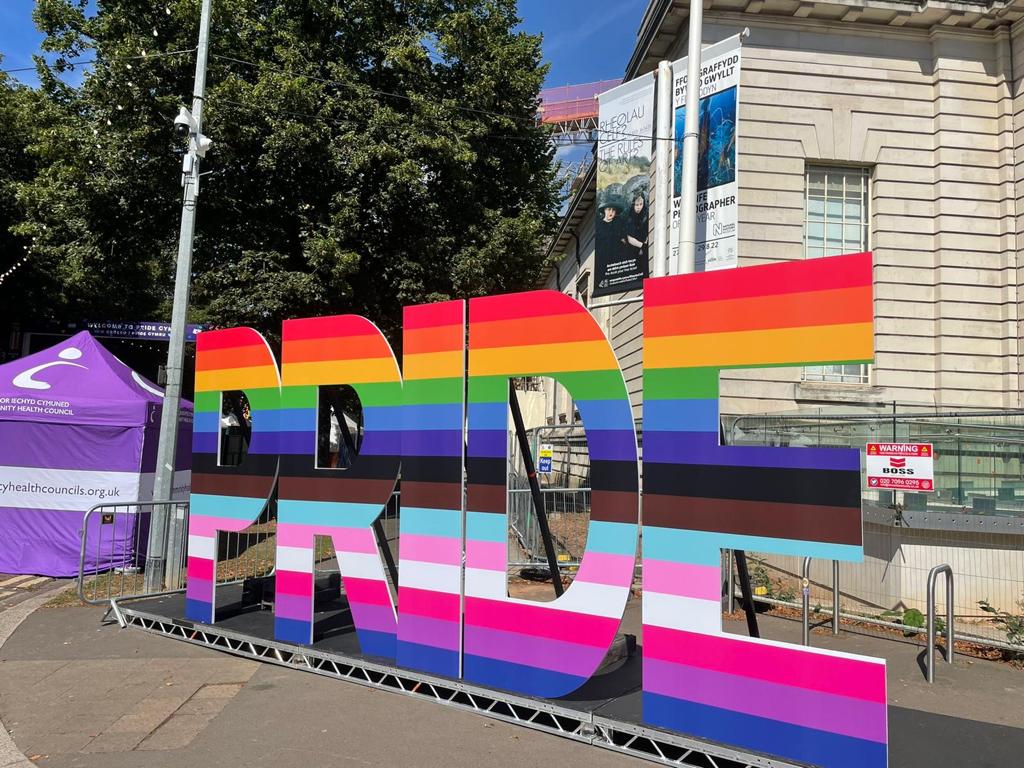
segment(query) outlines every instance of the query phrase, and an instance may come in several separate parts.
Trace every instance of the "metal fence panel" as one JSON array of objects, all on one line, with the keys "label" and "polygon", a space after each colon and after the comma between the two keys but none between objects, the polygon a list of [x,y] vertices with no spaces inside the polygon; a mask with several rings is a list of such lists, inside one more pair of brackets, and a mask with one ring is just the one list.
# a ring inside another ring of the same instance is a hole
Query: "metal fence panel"
[{"label": "metal fence panel", "polygon": [[[80,558],[77,588],[80,600],[93,604],[108,603],[111,599],[145,594],[143,574],[146,562],[146,553],[153,508],[166,507],[169,513],[165,516],[169,526],[171,518],[182,518],[187,529],[188,502],[168,502],[135,501],[118,503],[101,503],[86,511],[80,533]],[[175,572],[184,575],[184,562],[175,563]]]},{"label": "metal fence panel", "polygon": [[[560,568],[574,568],[579,566],[585,548],[591,508],[591,489],[586,487],[576,488],[541,488],[541,495]],[[508,515],[509,523],[508,558],[510,567],[540,565],[548,567],[531,493],[528,487],[514,487],[514,483],[525,485],[525,480],[512,478],[508,494]]]},{"label": "metal fence panel", "polygon": [[[98,504],[86,512],[81,533],[78,593],[81,601],[93,604],[106,604],[112,599],[142,597],[159,593],[145,588],[146,550],[153,510],[158,507],[166,507],[167,541],[175,537],[168,550],[175,554],[166,563],[164,581],[160,593],[184,589],[187,575],[187,542],[189,501],[135,501],[114,504]],[[268,575],[273,572],[275,555],[276,509],[271,503],[253,524],[239,532],[221,533],[218,538],[216,582],[230,583]]]},{"label": "metal fence panel", "polygon": [[[894,411],[887,414],[859,415],[819,413],[735,417],[726,420],[725,439],[731,444],[854,448],[862,452],[867,442],[929,442],[935,449],[935,492],[930,494],[866,489],[863,482],[864,562],[839,564],[841,610],[844,614],[905,629],[908,634],[923,632],[927,619],[927,576],[935,565],[949,563],[956,584],[954,612],[960,638],[984,645],[1008,646],[1008,632],[981,608],[982,601],[1010,614],[1024,615],[1024,412],[996,412],[936,414]],[[749,552],[753,584],[763,599],[799,606],[801,558]],[[832,562],[811,561],[811,604],[822,613],[831,613]],[[946,609],[941,593],[936,611],[941,616]]]}]

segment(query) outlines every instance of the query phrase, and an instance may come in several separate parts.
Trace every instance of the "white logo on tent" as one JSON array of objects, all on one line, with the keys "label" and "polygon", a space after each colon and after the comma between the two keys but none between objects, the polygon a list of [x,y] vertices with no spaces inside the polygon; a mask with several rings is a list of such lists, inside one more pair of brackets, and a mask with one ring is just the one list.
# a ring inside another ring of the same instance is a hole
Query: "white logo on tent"
[{"label": "white logo on tent", "polygon": [[11,381],[14,386],[25,389],[46,390],[51,388],[51,383],[35,379],[34,375],[39,373],[46,369],[59,366],[70,366],[88,370],[86,366],[71,361],[82,358],[82,351],[74,347],[69,347],[58,352],[60,360],[36,366],[20,373]]},{"label": "white logo on tent", "polygon": [[164,396],[164,392],[148,384],[137,372],[133,371],[132,374],[132,378],[139,387],[150,393],[163,398]]}]

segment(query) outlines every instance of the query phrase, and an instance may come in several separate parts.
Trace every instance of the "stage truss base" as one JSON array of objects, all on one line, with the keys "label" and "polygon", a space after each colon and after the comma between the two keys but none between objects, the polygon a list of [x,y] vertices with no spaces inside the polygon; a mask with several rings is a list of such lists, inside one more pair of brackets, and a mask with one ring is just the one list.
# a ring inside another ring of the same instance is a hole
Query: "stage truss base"
[{"label": "stage truss base", "polygon": [[587,711],[565,707],[557,704],[375,663],[365,660],[240,634],[209,625],[198,624],[145,612],[126,604],[117,606],[126,626],[212,648],[239,656],[433,701],[440,704],[461,709],[664,765],[698,768],[800,768],[792,764],[624,721],[599,716]]}]

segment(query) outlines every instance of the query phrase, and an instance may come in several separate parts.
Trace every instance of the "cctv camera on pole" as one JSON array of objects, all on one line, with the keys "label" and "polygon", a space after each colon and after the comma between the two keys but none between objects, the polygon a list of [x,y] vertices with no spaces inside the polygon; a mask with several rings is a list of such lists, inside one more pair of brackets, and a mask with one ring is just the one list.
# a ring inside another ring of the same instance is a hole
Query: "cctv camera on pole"
[{"label": "cctv camera on pole", "polygon": [[204,158],[207,152],[214,142],[201,133],[198,119],[186,108],[182,106],[174,121],[174,130],[179,137],[188,139],[188,149],[183,160],[182,179],[182,186],[186,188],[186,196],[190,181],[194,185],[194,194],[198,197],[199,185],[199,179],[197,158]]},{"label": "cctv camera on pole", "polygon": [[[175,133],[182,139],[188,138],[188,149],[182,166],[182,184],[184,188],[170,337],[166,369],[167,380],[162,409],[153,497],[154,502],[170,501],[173,492],[186,325],[189,293],[196,205],[199,191],[199,165],[212,143],[201,131],[210,25],[211,0],[203,0],[202,4],[192,109],[182,108],[173,120]],[[145,588],[148,593],[164,590],[165,571],[171,563],[168,581],[175,581],[181,561],[182,532],[178,527],[184,525],[184,520],[170,515],[171,504],[155,504],[152,512],[145,573]],[[167,586],[177,587],[176,583]]]}]

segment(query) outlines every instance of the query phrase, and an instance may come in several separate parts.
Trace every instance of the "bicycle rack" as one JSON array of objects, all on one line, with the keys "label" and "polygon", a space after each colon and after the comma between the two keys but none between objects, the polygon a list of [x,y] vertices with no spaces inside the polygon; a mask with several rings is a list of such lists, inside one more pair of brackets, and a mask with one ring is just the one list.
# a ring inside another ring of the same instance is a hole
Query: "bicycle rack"
[{"label": "bicycle rack", "polygon": [[948,664],[953,664],[954,650],[954,585],[952,568],[947,563],[933,567],[928,575],[927,590],[927,643],[926,658],[927,680],[930,684],[934,682],[934,659],[936,635],[935,628],[935,584],[939,573],[945,573],[946,595],[946,660]]}]

